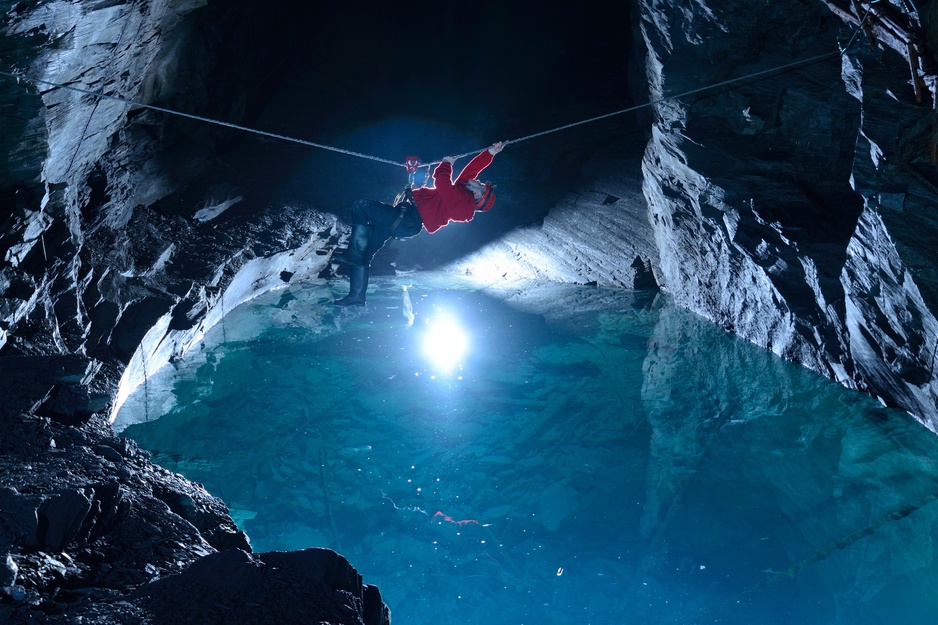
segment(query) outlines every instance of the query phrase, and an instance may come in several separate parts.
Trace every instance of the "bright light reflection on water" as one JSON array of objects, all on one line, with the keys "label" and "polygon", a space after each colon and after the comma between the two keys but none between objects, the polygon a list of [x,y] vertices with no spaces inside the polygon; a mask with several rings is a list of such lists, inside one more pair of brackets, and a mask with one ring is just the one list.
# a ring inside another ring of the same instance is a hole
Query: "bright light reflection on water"
[{"label": "bright light reflection on water", "polygon": [[[328,287],[299,285],[243,306],[207,337],[204,349],[151,378],[128,402],[117,425],[147,419],[125,429],[163,465],[186,475],[225,500],[257,551],[329,547],[344,553],[368,582],[379,586],[396,623],[515,625],[668,623],[857,624],[932,622],[938,581],[935,553],[938,437],[900,414],[730,336],[661,298],[575,286],[559,290],[541,315],[523,313],[478,292],[411,287],[407,300],[395,280],[378,278],[365,309],[335,310]],[[423,354],[419,336],[438,308],[456,316],[473,340],[455,375],[439,375]]]},{"label": "bright light reflection on water", "polygon": [[447,374],[451,373],[455,367],[459,366],[469,347],[469,339],[461,324],[442,310],[439,314],[427,319],[426,328],[423,340],[423,348],[426,356],[435,368]]}]

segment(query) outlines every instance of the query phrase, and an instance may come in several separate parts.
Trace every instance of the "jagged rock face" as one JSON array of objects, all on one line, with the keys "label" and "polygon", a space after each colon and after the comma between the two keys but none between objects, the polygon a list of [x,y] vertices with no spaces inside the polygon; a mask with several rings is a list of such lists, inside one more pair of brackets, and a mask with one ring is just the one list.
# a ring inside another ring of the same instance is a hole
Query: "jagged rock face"
[{"label": "jagged rock face", "polygon": [[[12,539],[29,551],[7,557],[23,592],[34,593],[37,600],[49,591],[46,585],[73,587],[92,586],[118,588],[180,571],[198,558],[219,549],[250,549],[246,536],[235,527],[224,504],[199,487],[148,462],[146,453],[137,449],[133,442],[108,435],[106,423],[98,417],[82,428],[65,427],[43,419],[10,416],[3,418],[5,436],[2,447],[4,487],[1,493],[4,526],[12,529]],[[65,561],[59,578],[42,574],[49,558]],[[3,588],[14,585],[9,579]]]},{"label": "jagged rock face", "polygon": [[[220,168],[217,149],[224,136],[186,120],[169,120],[157,112],[40,83],[38,88],[6,78],[0,86],[4,148],[0,162],[0,196],[4,221],[0,239],[0,379],[2,435],[0,460],[0,622],[124,622],[134,620],[176,623],[249,621],[274,622],[322,621],[386,624],[389,618],[376,590],[362,585],[357,573],[337,553],[252,556],[246,537],[236,529],[224,505],[199,487],[156,466],[128,440],[115,438],[102,413],[112,401],[119,377],[153,326],[190,338],[239,303],[231,287],[243,298],[290,279],[290,267],[321,268],[319,247],[336,239],[335,217],[294,206],[271,207],[263,201],[244,202],[225,185],[197,183],[207,171]],[[197,0],[145,2],[23,2],[4,9],[2,47],[8,67],[38,79],[236,121],[257,102],[224,72],[251,80],[270,59],[249,46],[251,37],[289,21],[270,6],[272,20],[246,28],[253,11]],[[215,591],[220,569],[225,572],[227,607],[206,617],[198,604]],[[247,265],[281,253],[284,263],[239,282],[232,279]],[[166,614],[167,600],[182,600],[181,586],[192,603]],[[288,257],[305,245],[303,257]]]},{"label": "jagged rock face", "polygon": [[6,623],[108,623],[153,622],[169,624],[250,622],[255,623],[317,622],[389,625],[389,613],[376,587],[364,585],[360,576],[342,556],[325,549],[251,555],[247,537],[235,527],[224,504],[197,485],[150,463],[147,455],[130,440],[113,437],[106,422],[98,416],[77,427],[67,427],[36,417],[0,415],[4,435],[0,445],[0,530],[0,620]]},{"label": "jagged rock face", "polygon": [[[5,44],[16,69],[43,82],[35,86],[5,78],[0,95],[17,114],[4,118],[5,141],[11,146],[3,165],[2,193],[6,219],[0,241],[4,261],[0,276],[3,292],[0,355],[79,354],[88,358],[82,386],[100,394],[112,394],[125,365],[147,331],[166,315],[172,329],[194,327],[221,297],[232,276],[253,257],[298,247],[312,237],[332,238],[336,219],[295,207],[272,208],[263,201],[242,201],[230,185],[201,182],[209,171],[221,169],[219,146],[228,140],[217,127],[69,89],[53,88],[53,83],[224,120],[236,124],[263,98],[263,92],[248,94],[239,86],[261,74],[271,79],[271,56],[280,51],[252,48],[252,40],[278,28],[284,45],[290,44],[300,25],[285,18],[287,7],[271,7],[269,20],[252,22],[253,11],[242,7],[208,6],[204,0],[177,0],[136,3],[19,3],[5,17]],[[68,410],[78,416],[93,411],[89,402],[78,402]]]},{"label": "jagged rock face", "polygon": [[[918,145],[933,122],[930,107],[914,105],[907,62],[891,48],[871,53],[861,32],[841,58],[839,51],[857,33],[821,3],[755,2],[741,10],[737,2],[699,1],[678,6],[661,2],[642,2],[642,29],[648,48],[648,77],[657,116],[644,159],[644,184],[660,254],[661,282],[678,303],[775,352],[912,412],[933,429],[938,429],[933,362],[936,341],[931,276],[910,269],[933,256],[925,241],[933,226],[920,213],[935,198],[927,179],[933,176],[927,153]],[[900,225],[905,213],[914,213],[913,224]],[[718,89],[696,90],[729,81]]]},{"label": "jagged rock face", "polygon": [[[577,136],[575,148],[541,147],[530,156],[500,155],[501,175],[519,183],[500,189],[500,209],[485,217],[490,237],[527,225],[494,243],[483,259],[462,258],[451,268],[461,272],[495,271],[500,276],[668,290],[680,304],[779,354],[908,410],[938,431],[934,373],[938,328],[932,312],[938,293],[934,245],[936,192],[934,114],[929,102],[915,103],[907,57],[864,34],[841,56],[839,51],[857,32],[840,0],[757,2],[644,0],[639,4],[648,88],[655,112],[639,181],[618,137],[599,127]],[[116,530],[123,503],[151,487],[136,479],[155,469],[113,439],[94,414],[135,384],[192,345],[231,308],[299,273],[317,277],[341,234],[338,218],[353,193],[343,181],[379,176],[365,166],[328,165],[316,171],[322,207],[270,201],[270,179],[248,180],[265,155],[233,150],[234,135],[209,124],[41,83],[37,87],[5,77],[1,85],[0,203],[4,220],[0,238],[0,348],[4,415],[27,412],[75,425],[59,438],[87,437],[72,462],[136,462],[138,471],[116,486],[101,473],[35,486],[35,493],[3,491],[1,510],[45,510],[49,518],[81,520],[43,529],[10,525],[8,550],[83,549],[85,542]],[[232,122],[256,120],[268,104],[267,129],[287,133],[294,127],[327,128],[333,120],[287,109],[313,106],[320,96],[354,93],[346,83],[302,85],[288,70],[310,19],[325,19],[317,2],[298,7],[198,0],[78,1],[17,2],[3,17],[0,51],[10,66],[35,78]],[[200,545],[226,520],[200,527],[157,496],[185,544]],[[37,593],[59,568],[84,583],[85,568],[37,557],[29,561]],[[446,232],[431,239],[430,253],[458,259],[470,246]],[[877,7],[912,26],[927,18],[897,0]],[[308,88],[294,101],[271,104],[282,85]],[[260,559],[234,556],[247,571],[267,565]],[[400,255],[414,267],[422,264],[413,247]],[[26,420],[46,435],[51,424]]]},{"label": "jagged rock face", "polygon": [[48,419],[0,410],[0,593],[0,623],[101,623],[156,622],[168,624],[249,622],[253,623],[318,622],[376,625],[388,625],[390,617],[377,588],[363,584],[361,577],[343,557],[326,549],[253,555],[246,535],[237,529],[225,504],[197,485],[156,465],[129,439],[115,437],[107,421],[99,415],[70,427]]}]

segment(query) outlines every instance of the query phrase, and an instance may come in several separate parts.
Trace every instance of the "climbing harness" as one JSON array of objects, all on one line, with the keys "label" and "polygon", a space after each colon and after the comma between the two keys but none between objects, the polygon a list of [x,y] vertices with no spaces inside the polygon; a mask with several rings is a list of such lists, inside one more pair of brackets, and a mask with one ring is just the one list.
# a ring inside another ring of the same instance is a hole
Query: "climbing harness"
[{"label": "climbing harness", "polygon": [[[402,163],[362,153],[279,134],[153,105],[56,82],[29,77],[22,74],[0,70],[0,75],[34,84],[64,89],[102,99],[111,100],[156,111],[277,139],[375,161],[405,168],[412,185],[414,175],[419,167],[426,166],[427,170],[424,187],[430,176],[430,167],[443,162],[439,160],[422,164],[417,156],[410,156]],[[685,97],[747,81],[760,80],[774,74],[782,73],[816,63],[831,57],[844,55],[854,42],[865,25],[870,14],[871,6],[848,42],[840,51],[826,53],[766,70],[755,72],[741,77],[729,79],[644,103],[503,142],[505,146],[510,145],[602,120]],[[456,160],[477,154],[476,150],[453,156]]]},{"label": "climbing harness", "polygon": [[399,209],[399,213],[388,229],[392,236],[397,239],[405,239],[416,235],[422,229],[422,223],[417,206],[414,200],[411,185],[408,184],[396,197],[392,206]]}]

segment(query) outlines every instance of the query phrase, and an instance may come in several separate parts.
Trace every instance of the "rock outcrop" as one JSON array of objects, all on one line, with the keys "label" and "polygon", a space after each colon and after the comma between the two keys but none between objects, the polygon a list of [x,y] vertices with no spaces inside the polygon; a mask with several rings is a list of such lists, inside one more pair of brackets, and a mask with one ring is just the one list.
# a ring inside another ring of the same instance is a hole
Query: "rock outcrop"
[{"label": "rock outcrop", "polygon": [[290,280],[295,270],[316,274],[325,265],[323,246],[334,246],[339,234],[336,218],[305,207],[279,206],[275,212],[263,200],[245,198],[217,180],[206,181],[206,171],[225,167],[216,160],[224,136],[195,124],[87,91],[239,121],[255,102],[223,71],[254,77],[269,59],[255,52],[228,66],[230,56],[250,49],[246,39],[264,35],[261,23],[251,30],[235,25],[251,12],[198,0],[135,2],[19,2],[2,17],[4,69],[26,74],[38,82],[5,79],[0,88],[4,150],[0,159],[0,194],[4,223],[0,238],[0,360],[2,400],[0,438],[0,619],[4,622],[195,623],[280,622],[387,623],[390,619],[376,589],[367,585],[340,555],[323,550],[284,554],[252,554],[247,538],[235,527],[224,504],[196,485],[157,466],[129,440],[115,437],[107,420],[121,377],[146,376],[147,354],[140,344],[151,345],[165,363],[244,299]]},{"label": "rock outcrop", "polygon": [[[866,18],[870,3],[852,3],[853,23],[822,3],[756,2],[741,8],[731,2],[699,1],[677,9],[666,3],[642,3],[642,29],[648,48],[647,73],[657,116],[644,160],[645,189],[660,254],[661,282],[679,304],[778,354],[909,411],[934,430],[938,430],[934,357],[938,340],[929,232],[934,232],[929,206],[934,202],[933,109],[929,92],[920,93],[910,79],[927,77],[924,70],[911,71],[907,57],[879,40],[882,6]],[[926,48],[918,14],[908,13],[905,2],[887,8],[906,22],[916,45]]]},{"label": "rock outcrop", "polygon": [[301,552],[252,554],[247,537],[235,527],[225,504],[196,485],[151,463],[148,455],[128,439],[115,437],[104,417],[94,416],[77,425],[67,426],[48,419],[4,411],[0,416],[0,551],[4,555],[0,568],[0,620],[6,623],[72,623],[79,619],[97,623],[271,623],[300,622],[315,618],[318,622],[377,625],[388,625],[390,616],[376,588],[362,584],[362,579],[342,556],[321,548]]}]

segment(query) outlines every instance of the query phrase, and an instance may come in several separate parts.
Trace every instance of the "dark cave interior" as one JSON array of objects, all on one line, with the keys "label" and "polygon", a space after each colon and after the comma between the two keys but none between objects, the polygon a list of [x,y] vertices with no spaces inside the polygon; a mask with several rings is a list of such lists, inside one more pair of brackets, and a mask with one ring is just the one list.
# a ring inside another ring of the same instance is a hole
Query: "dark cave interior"
[{"label": "dark cave interior", "polygon": [[[197,13],[187,55],[186,85],[179,85],[162,106],[306,141],[400,162],[413,153],[425,162],[482,149],[498,140],[512,140],[634,106],[635,100],[629,90],[631,24],[628,5],[535,12],[521,6],[490,3],[414,11],[391,5],[369,10],[339,1],[296,6],[210,6]],[[351,203],[360,196],[388,201],[407,183],[407,173],[388,164],[182,118],[166,119],[165,135],[177,138],[163,154],[162,165],[179,179],[190,182],[182,196],[177,193],[156,204],[157,211],[172,214],[174,205],[189,210],[205,198],[220,200],[244,196],[230,211],[257,211],[272,204],[314,208],[347,218]],[[485,175],[500,188],[500,209],[454,233],[444,231],[397,250],[390,244],[382,256],[395,255],[399,267],[430,267],[451,261],[491,241],[507,230],[539,222],[577,177],[585,161],[602,151],[640,153],[644,134],[640,113],[631,112],[509,147]],[[420,169],[416,183],[420,184],[426,168]]]}]

